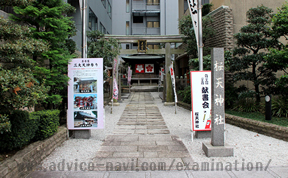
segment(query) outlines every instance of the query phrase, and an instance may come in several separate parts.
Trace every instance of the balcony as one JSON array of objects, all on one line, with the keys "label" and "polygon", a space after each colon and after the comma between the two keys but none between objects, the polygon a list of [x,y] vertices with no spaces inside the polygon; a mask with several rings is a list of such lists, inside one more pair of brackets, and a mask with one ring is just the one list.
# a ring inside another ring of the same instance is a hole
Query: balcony
[{"label": "balcony", "polygon": [[134,15],[145,16],[157,16],[160,12],[160,4],[155,4],[157,5],[153,4],[154,5],[145,3],[139,3],[136,1],[134,1],[132,7],[132,12]]},{"label": "balcony", "polygon": [[133,27],[132,30],[132,35],[160,35],[160,27],[156,28],[139,27],[138,27]]}]

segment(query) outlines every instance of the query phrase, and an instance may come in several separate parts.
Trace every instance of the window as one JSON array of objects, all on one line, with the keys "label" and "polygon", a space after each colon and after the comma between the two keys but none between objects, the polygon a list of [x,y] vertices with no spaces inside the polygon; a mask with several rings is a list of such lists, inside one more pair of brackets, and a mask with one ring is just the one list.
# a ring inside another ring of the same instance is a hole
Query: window
[{"label": "window", "polygon": [[88,26],[90,30],[98,30],[98,19],[92,10],[89,8],[89,13]]},{"label": "window", "polygon": [[106,8],[106,0],[101,0],[102,3],[105,8]]},{"label": "window", "polygon": [[126,44],[126,49],[129,49],[129,44]]},{"label": "window", "polygon": [[159,5],[160,4],[160,0],[147,0],[147,5]]},{"label": "window", "polygon": [[108,14],[111,19],[112,8],[109,2],[108,3]]},{"label": "window", "polygon": [[209,2],[209,0],[202,0],[202,5],[210,3]]},{"label": "window", "polygon": [[126,12],[129,13],[130,9],[129,4],[129,0],[126,0]]},{"label": "window", "polygon": [[126,35],[129,35],[129,21],[126,21]]},{"label": "window", "polygon": [[160,23],[156,21],[154,22],[148,21],[147,24],[147,28],[159,28],[160,27]]},{"label": "window", "polygon": [[133,23],[143,23],[143,16],[133,16]]},{"label": "window", "polygon": [[106,29],[102,23],[100,21],[100,31],[105,34],[106,34]]}]

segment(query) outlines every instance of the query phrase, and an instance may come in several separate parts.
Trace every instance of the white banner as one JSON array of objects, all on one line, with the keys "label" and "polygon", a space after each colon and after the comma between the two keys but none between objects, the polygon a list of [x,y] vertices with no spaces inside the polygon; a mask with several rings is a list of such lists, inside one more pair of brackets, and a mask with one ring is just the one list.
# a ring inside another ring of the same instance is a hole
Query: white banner
[{"label": "white banner", "polygon": [[177,99],[176,89],[175,78],[173,67],[173,61],[169,67],[171,77],[172,85],[174,92],[175,100],[176,104],[178,100]]},{"label": "white banner", "polygon": [[197,1],[199,0],[189,0],[187,1],[188,5],[192,20],[192,22],[195,34],[197,44],[198,46],[198,16]]},{"label": "white banner", "polygon": [[128,67],[128,77],[127,78],[129,86],[131,84],[132,70],[131,71],[130,67]]},{"label": "white banner", "polygon": [[161,82],[165,81],[164,80],[164,69],[165,68],[161,67]]},{"label": "white banner", "polygon": [[191,92],[192,114],[192,125],[193,131],[210,131],[211,129],[211,109],[213,104],[212,101],[211,94],[212,90],[211,83],[211,71],[192,71],[190,72],[191,78]]}]

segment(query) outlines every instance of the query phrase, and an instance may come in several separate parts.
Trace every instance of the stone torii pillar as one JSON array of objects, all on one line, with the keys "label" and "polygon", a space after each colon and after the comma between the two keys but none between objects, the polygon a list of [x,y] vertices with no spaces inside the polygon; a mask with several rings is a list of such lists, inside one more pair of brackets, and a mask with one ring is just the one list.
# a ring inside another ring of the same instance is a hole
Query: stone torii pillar
[{"label": "stone torii pillar", "polygon": [[165,46],[165,82],[166,80],[165,84],[166,90],[165,89],[166,93],[165,91],[165,97],[164,97],[166,102],[173,102],[173,96],[172,85],[171,78],[169,70],[169,67],[171,63],[171,47],[170,43],[166,43]]}]

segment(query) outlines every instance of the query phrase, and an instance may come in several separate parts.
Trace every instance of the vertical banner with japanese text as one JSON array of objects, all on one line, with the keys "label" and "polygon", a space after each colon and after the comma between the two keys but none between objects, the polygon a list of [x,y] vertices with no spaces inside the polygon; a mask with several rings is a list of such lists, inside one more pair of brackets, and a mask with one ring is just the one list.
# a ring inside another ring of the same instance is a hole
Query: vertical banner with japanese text
[{"label": "vertical banner with japanese text", "polygon": [[169,67],[171,79],[172,85],[174,91],[175,101],[177,104],[177,95],[176,90],[175,77],[173,67],[173,62],[172,62]]},{"label": "vertical banner with japanese text", "polygon": [[211,94],[212,90],[211,85],[211,71],[191,71],[190,73],[191,85],[191,93],[192,115],[192,125],[193,131],[210,131],[211,129],[211,109],[213,104],[211,98]]},{"label": "vertical banner with japanese text", "polygon": [[114,59],[113,72],[113,94],[112,98],[117,100],[118,98],[118,90],[117,79],[118,73],[117,68],[118,62],[116,58]]},{"label": "vertical banner with japanese text", "polygon": [[196,38],[196,41],[198,45],[198,37],[199,39],[198,34],[198,17],[197,2],[199,0],[189,0],[187,1],[191,17],[192,18],[192,22]]},{"label": "vertical banner with japanese text", "polygon": [[104,129],[104,120],[103,116],[104,112],[103,105],[103,58],[80,58],[78,59],[73,59],[68,66],[68,75],[70,79],[68,89],[68,106],[67,121],[68,129],[72,130],[89,129]]}]

